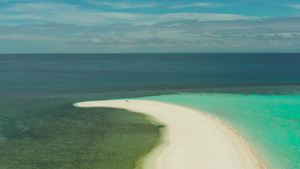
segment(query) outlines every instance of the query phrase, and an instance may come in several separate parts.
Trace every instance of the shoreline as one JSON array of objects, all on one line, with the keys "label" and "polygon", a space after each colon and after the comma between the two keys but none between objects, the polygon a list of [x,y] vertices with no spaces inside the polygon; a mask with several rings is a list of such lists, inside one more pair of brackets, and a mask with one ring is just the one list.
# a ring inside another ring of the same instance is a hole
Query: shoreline
[{"label": "shoreline", "polygon": [[238,132],[233,129],[226,123],[204,112],[177,105],[155,101],[143,100],[110,100],[108,101],[93,101],[74,103],[74,106],[79,107],[105,107],[126,109],[132,111],[148,115],[166,126],[163,133],[160,140],[162,143],[156,146],[147,154],[143,158],[138,160],[143,169],[160,169],[183,168],[189,169],[204,168],[241,169],[239,168],[250,169],[266,169],[261,159],[247,142],[242,138]]}]

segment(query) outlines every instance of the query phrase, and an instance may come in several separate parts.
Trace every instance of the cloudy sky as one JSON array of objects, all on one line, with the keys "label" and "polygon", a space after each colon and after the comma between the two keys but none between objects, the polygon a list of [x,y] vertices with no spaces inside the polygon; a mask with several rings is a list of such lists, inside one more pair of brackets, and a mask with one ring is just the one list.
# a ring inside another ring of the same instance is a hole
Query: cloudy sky
[{"label": "cloudy sky", "polygon": [[205,1],[189,0],[154,0],[150,1],[142,0],[48,0],[0,0],[0,53],[93,53],[148,52],[158,53],[163,52],[300,52],[300,1],[292,0],[209,0]]}]

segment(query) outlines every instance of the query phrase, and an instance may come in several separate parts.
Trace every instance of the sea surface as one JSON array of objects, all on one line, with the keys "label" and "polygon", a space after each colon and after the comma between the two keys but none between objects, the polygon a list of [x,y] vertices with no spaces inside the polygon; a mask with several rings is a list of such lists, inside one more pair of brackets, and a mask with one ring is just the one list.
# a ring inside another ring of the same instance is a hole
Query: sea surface
[{"label": "sea surface", "polygon": [[78,101],[144,97],[148,99],[159,100],[187,106],[207,112],[226,122],[241,133],[243,137],[256,147],[265,161],[271,162],[275,169],[298,169],[300,158],[300,105],[300,54],[284,53],[274,54],[270,53],[236,54],[227,53],[211,54],[189,54],[176,54],[0,54],[0,168],[18,169],[41,168],[77,168],[130,169],[139,167],[136,161],[152,149],[158,141],[160,129],[164,126],[148,120],[145,115],[118,109],[92,108],[76,108],[71,105]]}]

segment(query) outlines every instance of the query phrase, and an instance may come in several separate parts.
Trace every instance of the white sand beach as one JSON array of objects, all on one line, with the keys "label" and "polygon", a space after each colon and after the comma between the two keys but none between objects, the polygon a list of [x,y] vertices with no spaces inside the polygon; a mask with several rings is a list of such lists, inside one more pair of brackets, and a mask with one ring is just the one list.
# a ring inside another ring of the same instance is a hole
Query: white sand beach
[{"label": "white sand beach", "polygon": [[160,102],[144,100],[115,100],[110,100],[108,101],[94,101],[75,103],[74,106],[81,107],[103,107],[120,108],[149,115],[155,118],[159,121],[167,126],[166,138],[165,142],[147,156],[143,162],[143,168],[146,169],[226,169],[260,169],[265,168],[262,161],[247,142],[245,142],[239,134],[229,126],[223,122],[203,112],[181,106]]}]

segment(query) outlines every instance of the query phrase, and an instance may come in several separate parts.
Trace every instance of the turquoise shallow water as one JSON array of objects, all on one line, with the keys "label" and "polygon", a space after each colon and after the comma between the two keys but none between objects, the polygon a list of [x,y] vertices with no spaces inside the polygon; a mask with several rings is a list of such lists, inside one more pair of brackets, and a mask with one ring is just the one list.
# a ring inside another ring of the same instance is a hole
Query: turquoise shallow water
[{"label": "turquoise shallow water", "polygon": [[225,94],[177,94],[175,95],[168,95],[145,97],[141,99],[160,101],[186,106],[207,112],[226,122],[241,133],[242,136],[252,144],[257,151],[262,157],[265,162],[270,168],[279,169],[299,169],[300,167],[300,96],[282,96],[274,95],[270,96],[262,95],[247,95]]}]

